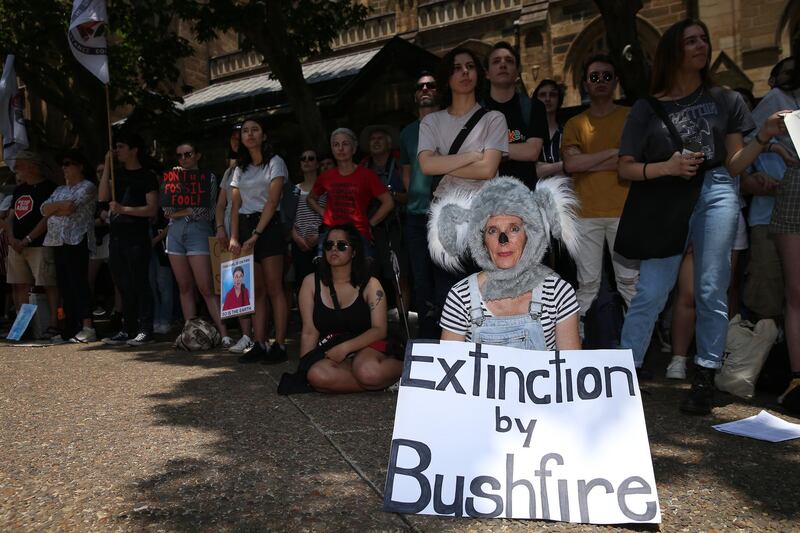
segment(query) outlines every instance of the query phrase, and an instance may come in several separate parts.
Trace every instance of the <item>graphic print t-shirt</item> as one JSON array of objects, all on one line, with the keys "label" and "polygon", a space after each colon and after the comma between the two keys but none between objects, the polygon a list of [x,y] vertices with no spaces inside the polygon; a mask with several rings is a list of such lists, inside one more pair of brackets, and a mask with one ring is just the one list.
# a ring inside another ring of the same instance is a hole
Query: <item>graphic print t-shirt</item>
[{"label": "graphic print t-shirt", "polygon": [[[21,240],[25,238],[43,218],[40,210],[42,205],[51,195],[58,186],[49,180],[44,180],[36,184],[30,185],[26,183],[21,183],[14,189],[12,206],[14,219],[13,229],[14,239]],[[42,246],[45,235],[44,233],[33,241],[29,246]]]},{"label": "graphic print t-shirt", "polygon": [[[751,116],[741,96],[736,92],[719,88],[710,89],[702,87],[693,93],[675,102],[662,102],[663,107],[687,148],[705,153],[705,168],[709,169],[722,165],[728,157],[724,141],[727,134],[740,133],[745,135],[755,127]],[[623,131],[619,155],[628,155],[640,162],[658,162],[668,160],[674,152],[668,129],[657,116],[648,102],[643,99],[636,102],[629,115]]]},{"label": "graphic print t-shirt", "polygon": [[313,194],[318,197],[327,192],[328,197],[322,222],[327,226],[352,223],[364,237],[371,238],[370,229],[367,214],[367,209],[371,200],[379,196],[388,190],[381,182],[375,173],[363,167],[357,166],[354,172],[343,177],[337,168],[330,169],[319,176],[312,190]]},{"label": "graphic print t-shirt", "polygon": [[[530,115],[527,122],[523,119],[519,93],[515,95],[508,102],[500,103],[487,96],[485,104],[487,109],[500,111],[506,119],[508,130],[508,144],[526,143],[530,138],[540,138],[544,143],[549,136],[546,111],[542,102],[537,99],[530,99]],[[499,174],[517,177],[525,183],[529,188],[533,189],[537,180],[535,162],[521,161],[516,161],[509,159],[505,159],[500,163]]]}]

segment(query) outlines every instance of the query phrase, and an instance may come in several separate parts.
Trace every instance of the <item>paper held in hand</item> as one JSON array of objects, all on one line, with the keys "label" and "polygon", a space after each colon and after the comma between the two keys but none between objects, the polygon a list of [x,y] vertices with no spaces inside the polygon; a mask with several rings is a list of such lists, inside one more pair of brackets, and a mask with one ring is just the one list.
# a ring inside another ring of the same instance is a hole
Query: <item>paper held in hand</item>
[{"label": "paper held in hand", "polygon": [[661,517],[639,387],[630,350],[540,352],[469,343],[443,341],[413,342],[407,348],[397,405],[384,499],[385,511],[463,517],[537,519],[603,524],[626,523],[660,523]]},{"label": "paper held in hand", "polygon": [[797,153],[800,153],[800,109],[784,116],[784,121],[788,131],[789,135]]}]

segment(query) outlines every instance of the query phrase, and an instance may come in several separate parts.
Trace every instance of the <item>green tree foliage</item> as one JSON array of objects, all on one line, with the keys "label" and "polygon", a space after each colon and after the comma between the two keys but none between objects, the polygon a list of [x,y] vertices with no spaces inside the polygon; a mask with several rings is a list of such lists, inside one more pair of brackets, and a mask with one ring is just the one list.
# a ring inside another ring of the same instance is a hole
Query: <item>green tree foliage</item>
[{"label": "green tree foliage", "polygon": [[367,14],[367,7],[350,0],[254,0],[250,1],[234,0],[209,0],[202,2],[191,0],[176,0],[177,11],[182,18],[193,23],[195,32],[200,41],[212,40],[219,32],[232,30],[241,36],[243,49],[255,50],[262,54],[274,77],[279,80],[289,103],[303,131],[307,145],[321,149],[327,146],[326,131],[314,97],[302,74],[301,62],[310,57],[330,50],[330,43],[339,32],[362,23]]},{"label": "green tree foliage", "polygon": [[[55,108],[65,116],[72,133],[91,157],[99,158],[106,148],[107,140],[105,95],[103,85],[74,58],[68,44],[67,33],[73,2],[65,0],[1,0],[0,7],[0,51],[15,54],[17,73],[32,94],[46,101],[49,108]],[[140,120],[160,129],[177,119],[174,103],[179,72],[176,66],[177,60],[192,54],[192,48],[186,40],[177,36],[173,30],[174,8],[169,0],[111,0],[108,4],[110,90],[112,106],[128,106]],[[64,139],[38,139],[41,144],[59,145]],[[44,130],[34,127],[33,132]]]}]

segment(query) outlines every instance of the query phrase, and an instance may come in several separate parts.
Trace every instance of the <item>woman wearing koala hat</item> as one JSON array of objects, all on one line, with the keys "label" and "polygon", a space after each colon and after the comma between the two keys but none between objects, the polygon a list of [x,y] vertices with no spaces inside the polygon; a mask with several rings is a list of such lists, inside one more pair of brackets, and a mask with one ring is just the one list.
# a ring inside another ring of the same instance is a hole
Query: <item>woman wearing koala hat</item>
[{"label": "woman wearing koala hat", "polygon": [[432,206],[429,228],[429,247],[433,260],[446,269],[457,271],[467,253],[482,270],[457,283],[449,292],[441,316],[442,340],[466,341],[534,350],[581,349],[578,328],[578,305],[573,288],[541,262],[552,236],[561,240],[571,253],[576,247],[575,211],[577,202],[566,178],[553,178],[540,181],[532,192],[518,179],[501,176],[490,181],[474,194],[455,191]]}]

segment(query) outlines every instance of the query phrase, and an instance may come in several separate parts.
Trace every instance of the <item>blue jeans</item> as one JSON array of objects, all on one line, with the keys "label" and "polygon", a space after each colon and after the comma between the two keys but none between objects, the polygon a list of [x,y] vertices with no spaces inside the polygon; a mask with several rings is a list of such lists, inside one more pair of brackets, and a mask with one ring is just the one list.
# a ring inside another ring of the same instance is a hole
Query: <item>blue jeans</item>
[{"label": "blue jeans", "polygon": [[[169,266],[161,265],[156,253],[153,253],[150,260],[149,271],[149,278],[153,301],[154,324],[164,324],[168,325],[172,322],[173,312],[173,302],[174,296],[172,271]],[[185,317],[186,320],[193,317]]]},{"label": "blue jeans", "polygon": [[[731,270],[731,250],[735,237],[739,214],[738,183],[722,166],[706,172],[700,195],[690,219],[688,241],[693,245],[694,263],[694,279],[696,310],[696,338],[697,354],[695,361],[699,366],[716,369],[721,367],[728,329],[727,294]],[[676,281],[683,254],[665,258],[642,260],[640,266],[639,279],[634,297],[627,312],[621,336],[621,349],[632,349],[636,367],[641,367],[649,345],[654,325]]]}]

